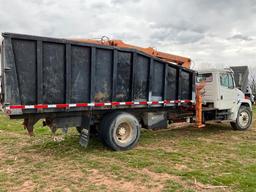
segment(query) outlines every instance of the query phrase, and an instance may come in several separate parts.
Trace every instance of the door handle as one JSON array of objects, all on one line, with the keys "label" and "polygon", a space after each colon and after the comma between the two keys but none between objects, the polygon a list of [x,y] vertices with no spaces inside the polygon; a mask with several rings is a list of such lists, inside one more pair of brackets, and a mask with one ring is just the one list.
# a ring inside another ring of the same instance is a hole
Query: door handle
[{"label": "door handle", "polygon": [[221,95],[221,100],[223,100],[223,95]]}]

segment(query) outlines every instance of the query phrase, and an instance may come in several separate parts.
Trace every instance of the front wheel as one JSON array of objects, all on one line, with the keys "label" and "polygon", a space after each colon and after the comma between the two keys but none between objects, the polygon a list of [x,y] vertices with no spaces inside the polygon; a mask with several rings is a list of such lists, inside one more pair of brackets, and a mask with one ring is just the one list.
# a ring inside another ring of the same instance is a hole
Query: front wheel
[{"label": "front wheel", "polygon": [[236,122],[231,122],[231,125],[233,129],[242,131],[244,130],[248,130],[246,129],[250,128],[252,121],[252,114],[251,110],[247,107],[243,106],[241,106],[238,112],[238,113],[237,117]]},{"label": "front wheel", "polygon": [[104,119],[103,117],[103,119],[100,126],[100,134],[102,139],[107,146],[116,151],[127,150],[133,148],[137,143],[139,139],[140,135],[140,126],[139,122],[136,117],[131,114],[123,112],[118,112],[107,115]]}]

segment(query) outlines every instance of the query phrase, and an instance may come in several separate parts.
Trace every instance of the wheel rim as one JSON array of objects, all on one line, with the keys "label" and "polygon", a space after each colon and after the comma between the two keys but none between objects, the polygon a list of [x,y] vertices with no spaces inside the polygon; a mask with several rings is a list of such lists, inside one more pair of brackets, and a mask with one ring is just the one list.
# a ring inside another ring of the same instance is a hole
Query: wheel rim
[{"label": "wheel rim", "polygon": [[115,135],[116,138],[119,142],[124,144],[130,142],[132,140],[133,136],[132,131],[133,133],[132,129],[133,130],[131,125],[129,123],[123,122],[125,123],[122,123],[117,127]]},{"label": "wheel rim", "polygon": [[239,123],[242,127],[246,127],[248,125],[249,121],[249,114],[246,112],[244,111],[240,113],[239,118]]}]

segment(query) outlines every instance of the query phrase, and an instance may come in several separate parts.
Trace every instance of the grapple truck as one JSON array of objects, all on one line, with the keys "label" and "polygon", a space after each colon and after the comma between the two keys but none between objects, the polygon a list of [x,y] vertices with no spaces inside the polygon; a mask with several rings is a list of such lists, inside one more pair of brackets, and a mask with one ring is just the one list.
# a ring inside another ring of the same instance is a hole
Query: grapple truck
[{"label": "grapple truck", "polygon": [[[122,41],[104,40],[99,41],[82,39],[59,39],[17,34],[3,33],[1,64],[2,81],[1,86],[1,102],[3,111],[12,119],[24,119],[23,123],[29,134],[33,136],[33,125],[42,118],[44,125],[49,127],[54,134],[58,127],[66,130],[71,127],[76,127],[80,134],[80,141],[81,146],[87,146],[91,131],[97,131],[104,144],[115,150],[125,150],[133,148],[137,143],[140,136],[141,127],[151,129],[167,128],[169,122],[192,121],[196,118],[198,127],[206,120],[228,120],[235,129],[244,130],[250,127],[252,119],[251,104],[249,100],[245,99],[243,93],[236,90],[231,71],[226,70],[217,72],[212,71],[202,72],[197,76],[197,72],[190,69],[190,59],[157,51],[151,48],[142,48],[123,43]],[[196,81],[205,82],[205,86],[196,94]],[[203,103],[199,102],[201,97],[203,97]]]}]

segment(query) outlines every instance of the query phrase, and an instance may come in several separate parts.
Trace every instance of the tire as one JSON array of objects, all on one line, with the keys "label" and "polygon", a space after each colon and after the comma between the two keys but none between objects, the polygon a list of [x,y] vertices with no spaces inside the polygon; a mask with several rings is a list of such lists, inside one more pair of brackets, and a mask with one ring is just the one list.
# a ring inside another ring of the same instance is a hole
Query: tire
[{"label": "tire", "polygon": [[122,112],[118,112],[107,115],[103,118],[100,125],[100,136],[103,141],[103,143],[109,147],[113,150],[118,151],[123,151],[131,149],[137,144],[140,136],[140,129],[141,127],[136,117],[128,113]]},{"label": "tire", "polygon": [[252,121],[252,114],[251,110],[247,107],[243,106],[241,106],[238,112],[238,113],[237,117],[236,122],[232,122],[230,123],[233,129],[236,130],[243,131],[248,129],[249,128],[250,128]]}]

